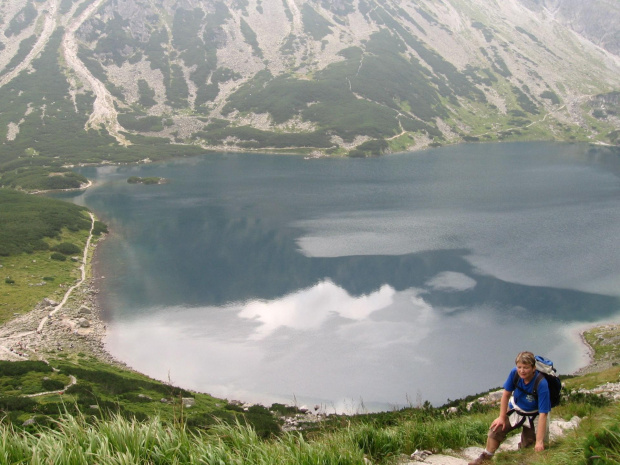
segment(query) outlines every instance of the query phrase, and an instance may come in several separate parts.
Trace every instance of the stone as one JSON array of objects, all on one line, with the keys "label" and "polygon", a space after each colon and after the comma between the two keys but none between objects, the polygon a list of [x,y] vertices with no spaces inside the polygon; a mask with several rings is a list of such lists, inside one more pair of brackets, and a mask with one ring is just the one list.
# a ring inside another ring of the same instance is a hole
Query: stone
[{"label": "stone", "polygon": [[82,315],[91,314],[91,309],[84,305],[82,305],[78,311],[78,314]]},{"label": "stone", "polygon": [[182,403],[184,408],[189,408],[195,405],[195,399],[193,398],[182,398]]},{"label": "stone", "polygon": [[80,318],[78,322],[78,325],[82,328],[87,328],[91,326],[89,321],[88,320],[84,318]]}]

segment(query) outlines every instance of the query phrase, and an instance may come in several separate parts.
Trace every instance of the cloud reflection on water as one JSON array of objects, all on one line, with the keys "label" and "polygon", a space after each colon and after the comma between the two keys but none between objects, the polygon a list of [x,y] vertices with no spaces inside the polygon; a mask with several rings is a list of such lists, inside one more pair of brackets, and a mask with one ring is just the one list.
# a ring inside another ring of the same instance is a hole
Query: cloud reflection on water
[{"label": "cloud reflection on water", "polygon": [[167,177],[171,182],[153,189],[126,184],[127,168],[122,166],[106,188],[89,190],[84,201],[107,221],[115,233],[100,246],[106,278],[101,294],[112,317],[107,343],[111,351],[134,368],[166,381],[168,372],[179,386],[250,401],[291,401],[292,395],[337,403],[347,397],[389,406],[414,397],[439,402],[499,385],[497,367],[505,366],[519,350],[532,349],[550,357],[565,374],[582,362],[580,348],[565,329],[610,318],[618,314],[620,216],[617,175],[592,162],[566,160],[571,151],[583,152],[583,147],[545,144],[502,144],[495,146],[470,145],[422,153],[368,160],[316,160],[310,163],[292,158],[225,155],[192,160],[189,169],[181,163],[132,167],[130,174]]},{"label": "cloud reflection on water", "polygon": [[[387,285],[367,295],[355,297],[330,281],[323,281],[310,288],[277,299],[234,304],[223,307],[169,307],[167,312],[155,312],[115,325],[112,321],[106,343],[113,353],[119,351],[129,365],[162,380],[229,399],[237,398],[253,402],[320,403],[341,412],[353,409],[362,402],[371,410],[403,406],[417,397],[435,402],[445,401],[451,394],[454,361],[458,359],[465,369],[477,363],[475,358],[460,360],[459,347],[465,354],[470,352],[473,341],[484,339],[489,346],[501,346],[509,333],[527,347],[544,334],[548,341],[555,342],[558,353],[576,353],[574,343],[550,327],[552,323],[541,318],[533,328],[520,328],[518,313],[500,316],[491,308],[471,308],[469,313],[456,314],[449,308],[435,308],[425,300],[426,290],[412,288],[398,291]],[[441,273],[430,281],[440,285],[450,284],[455,287],[464,278],[455,273]],[[474,389],[479,378],[471,377],[460,380],[464,389]],[[489,364],[499,363],[502,354],[487,353],[485,357]],[[427,384],[427,379],[433,379],[433,386]],[[497,330],[502,322],[505,330]],[[557,357],[556,351],[546,354]]]},{"label": "cloud reflection on water", "polygon": [[256,340],[264,339],[279,328],[286,327],[298,330],[313,330],[318,329],[329,319],[337,316],[351,320],[363,320],[374,312],[390,305],[396,292],[390,285],[384,285],[377,291],[370,294],[357,297],[352,296],[343,289],[328,281],[323,281],[308,289],[304,289],[272,301],[252,301],[244,305],[239,317],[257,321],[261,323],[250,338]]},{"label": "cloud reflection on water", "polygon": [[442,272],[427,282],[427,285],[436,290],[451,291],[462,291],[474,288],[477,282],[472,278],[461,273],[451,272]]}]

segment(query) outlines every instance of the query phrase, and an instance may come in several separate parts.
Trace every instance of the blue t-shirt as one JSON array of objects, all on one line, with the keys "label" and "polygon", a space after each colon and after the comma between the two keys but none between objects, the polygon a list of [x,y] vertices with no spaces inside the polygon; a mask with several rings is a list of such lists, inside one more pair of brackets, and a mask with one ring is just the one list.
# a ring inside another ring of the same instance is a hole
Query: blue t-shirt
[{"label": "blue t-shirt", "polygon": [[537,410],[541,413],[549,413],[551,409],[549,389],[546,379],[543,377],[540,382],[537,389],[537,394],[538,400],[532,393],[534,389],[535,381],[539,373],[537,369],[531,381],[527,385],[522,378],[517,376],[518,380],[515,386],[514,382],[514,378],[518,368],[514,367],[511,371],[504,385],[504,389],[513,393],[514,401],[521,410],[526,411],[532,411]]}]

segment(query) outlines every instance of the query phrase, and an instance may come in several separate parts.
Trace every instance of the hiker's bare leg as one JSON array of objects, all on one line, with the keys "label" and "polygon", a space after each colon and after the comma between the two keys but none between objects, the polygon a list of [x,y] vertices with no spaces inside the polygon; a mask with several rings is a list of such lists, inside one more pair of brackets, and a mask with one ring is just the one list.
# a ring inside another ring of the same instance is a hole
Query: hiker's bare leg
[{"label": "hiker's bare leg", "polygon": [[488,437],[487,440],[486,447],[486,451],[492,454],[499,448],[500,442],[494,438]]}]

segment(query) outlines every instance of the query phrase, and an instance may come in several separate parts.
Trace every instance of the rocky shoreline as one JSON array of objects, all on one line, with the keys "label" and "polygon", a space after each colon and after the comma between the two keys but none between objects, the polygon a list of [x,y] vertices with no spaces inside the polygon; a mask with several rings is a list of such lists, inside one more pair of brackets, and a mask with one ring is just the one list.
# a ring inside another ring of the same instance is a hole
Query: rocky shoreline
[{"label": "rocky shoreline", "polygon": [[[47,298],[38,303],[33,310],[18,316],[0,326],[0,360],[18,361],[23,360],[45,360],[63,353],[68,360],[83,355],[93,356],[106,363],[119,367],[128,368],[123,362],[117,360],[108,353],[103,342],[106,331],[106,324],[102,318],[101,311],[97,298],[99,291],[96,287],[91,267],[97,248],[92,242],[92,231],[88,239],[80,265],[82,276],[66,293],[61,303]],[[95,218],[91,217],[94,225]]]},{"label": "rocky shoreline", "polygon": [[45,360],[49,357],[64,353],[69,357],[80,353],[94,356],[107,363],[126,367],[123,363],[116,360],[107,352],[103,343],[106,327],[100,316],[100,311],[96,298],[98,291],[90,279],[77,288],[64,306],[57,312],[59,303],[48,299],[42,300],[33,310],[6,323],[0,329],[0,360]]}]

